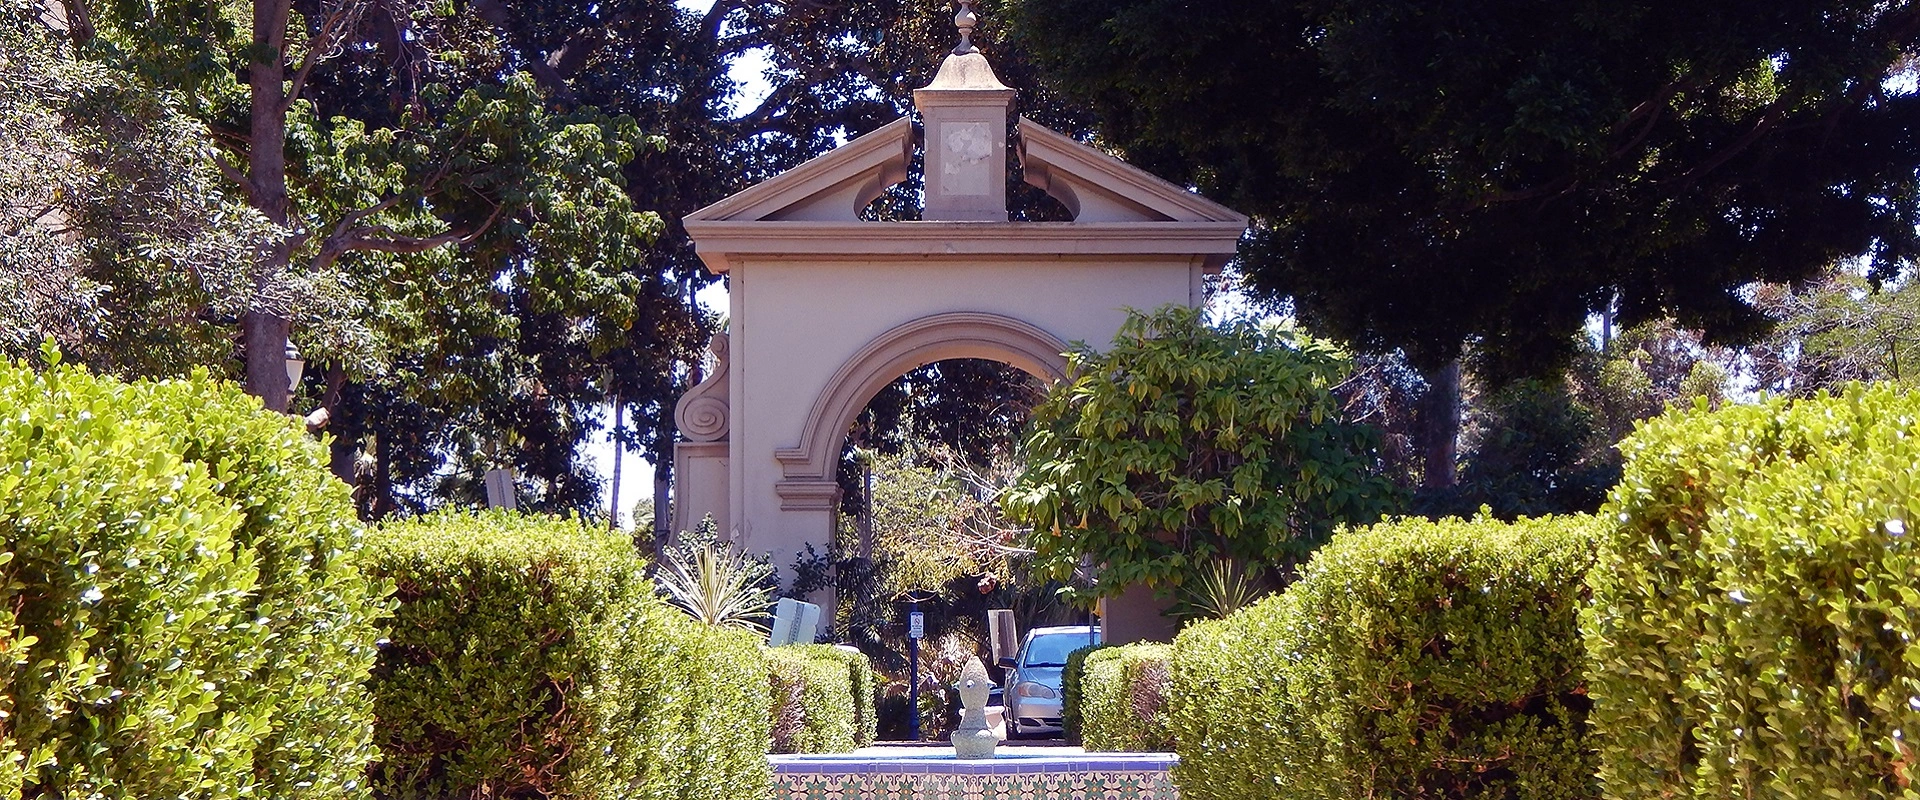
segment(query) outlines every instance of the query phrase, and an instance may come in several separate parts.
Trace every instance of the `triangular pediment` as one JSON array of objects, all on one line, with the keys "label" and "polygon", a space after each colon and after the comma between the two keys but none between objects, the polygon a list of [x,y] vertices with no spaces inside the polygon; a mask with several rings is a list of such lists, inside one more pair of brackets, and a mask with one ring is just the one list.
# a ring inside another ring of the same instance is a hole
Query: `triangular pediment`
[{"label": "triangular pediment", "polygon": [[943,219],[891,222],[862,221],[861,213],[887,189],[905,180],[918,137],[912,120],[903,118],[684,218],[685,227],[711,272],[727,275],[744,259],[793,257],[867,262],[899,257],[980,260],[1076,259],[1103,262],[1129,258],[1188,256],[1203,270],[1217,270],[1236,252],[1249,220],[1245,216],[1032,121],[1021,118],[1019,152],[1025,179],[1061,201],[1074,217],[1072,222],[1030,222],[971,219],[958,211]]},{"label": "triangular pediment", "polygon": [[1077,223],[1140,222],[1228,222],[1247,223],[1247,217],[1024,117],[1019,120],[1021,164],[1026,182],[1042,189],[1065,205]]},{"label": "triangular pediment", "polygon": [[912,152],[914,130],[910,118],[903,117],[797,167],[687,216],[689,222],[734,222],[775,221],[838,222],[858,221],[862,211],[888,188],[906,179]]}]

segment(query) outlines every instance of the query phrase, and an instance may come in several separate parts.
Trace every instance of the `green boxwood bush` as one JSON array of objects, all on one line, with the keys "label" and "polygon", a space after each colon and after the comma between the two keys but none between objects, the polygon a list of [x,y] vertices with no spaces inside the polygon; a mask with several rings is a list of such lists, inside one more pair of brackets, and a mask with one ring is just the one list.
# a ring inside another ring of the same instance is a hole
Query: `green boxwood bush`
[{"label": "green boxwood bush", "polygon": [[371,772],[376,792],[388,798],[724,798],[765,796],[769,790],[764,667],[752,635],[699,624],[657,598],[629,538],[570,520],[491,513],[440,515],[386,525],[373,536],[368,569],[395,583],[398,602],[372,681],[381,757]]},{"label": "green boxwood bush", "polygon": [[1622,447],[1626,474],[1603,513],[1617,522],[1603,538],[1591,582],[1595,600],[1583,623],[1592,660],[1593,721],[1604,789],[1613,797],[1920,798],[1913,739],[1920,731],[1920,568],[1913,530],[1920,508],[1914,476],[1920,457],[1920,398],[1885,387],[1855,387],[1838,397],[1674,412],[1643,424]]},{"label": "green boxwood bush", "polygon": [[1398,521],[1338,534],[1307,566],[1300,581],[1283,593],[1222,620],[1190,625],[1176,640],[1171,666],[1170,720],[1180,760],[1173,775],[1182,797],[1197,800],[1391,797],[1553,800],[1596,797],[1594,761],[1583,734],[1587,710],[1577,612],[1586,598],[1582,578],[1592,562],[1592,517],[1561,517],[1503,523],[1495,520]]},{"label": "green boxwood bush", "polygon": [[877,730],[877,680],[867,657],[828,645],[801,645],[766,649],[774,753],[845,753],[874,742]]},{"label": "green boxwood bush", "polygon": [[1090,751],[1161,752],[1175,749],[1167,719],[1168,664],[1172,649],[1169,644],[1139,643],[1104,649],[1087,657],[1080,686],[1084,747]]},{"label": "green boxwood bush", "polygon": [[50,352],[51,369],[39,374],[17,364],[0,364],[0,576],[5,686],[0,788],[7,796],[341,798],[365,797],[364,767],[371,756],[369,700],[362,683],[373,658],[381,594],[352,563],[363,542],[346,488],[326,473],[324,449],[291,418],[262,411],[258,401],[201,373],[182,380],[126,384],[62,365]]},{"label": "green boxwood bush", "polygon": [[1062,727],[1064,740],[1071,743],[1080,743],[1082,739],[1082,710],[1085,660],[1093,654],[1112,645],[1097,644],[1081,647],[1071,652],[1065,662],[1062,673]]},{"label": "green boxwood bush", "polygon": [[873,744],[877,738],[877,702],[879,690],[878,677],[870,658],[858,651],[839,646],[809,645],[804,648],[817,650],[820,658],[836,660],[844,664],[848,671],[854,711],[854,734],[856,746],[863,747]]}]

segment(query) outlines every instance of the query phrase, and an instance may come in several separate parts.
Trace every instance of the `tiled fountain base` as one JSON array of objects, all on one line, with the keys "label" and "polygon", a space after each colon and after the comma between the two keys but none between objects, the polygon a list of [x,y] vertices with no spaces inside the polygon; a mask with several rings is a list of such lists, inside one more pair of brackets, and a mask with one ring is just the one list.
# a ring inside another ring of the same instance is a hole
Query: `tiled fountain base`
[{"label": "tiled fountain base", "polygon": [[1075,748],[1002,748],[994,760],[954,760],[950,750],[875,748],[847,755],[770,756],[774,774],[775,800],[1175,800],[1177,796],[1167,772],[1177,758],[1171,753],[1084,753]]}]

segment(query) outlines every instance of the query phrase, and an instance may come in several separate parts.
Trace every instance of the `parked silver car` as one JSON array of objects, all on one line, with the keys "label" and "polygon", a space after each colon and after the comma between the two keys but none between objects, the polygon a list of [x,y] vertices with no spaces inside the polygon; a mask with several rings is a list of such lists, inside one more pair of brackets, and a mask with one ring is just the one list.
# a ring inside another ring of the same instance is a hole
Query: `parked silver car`
[{"label": "parked silver car", "polygon": [[1014,658],[1002,660],[1001,666],[1008,668],[1004,701],[1008,738],[1018,738],[1028,735],[1061,732],[1062,698],[1062,674],[1068,655],[1075,650],[1100,642],[1099,630],[1086,626],[1040,627],[1028,632]]}]

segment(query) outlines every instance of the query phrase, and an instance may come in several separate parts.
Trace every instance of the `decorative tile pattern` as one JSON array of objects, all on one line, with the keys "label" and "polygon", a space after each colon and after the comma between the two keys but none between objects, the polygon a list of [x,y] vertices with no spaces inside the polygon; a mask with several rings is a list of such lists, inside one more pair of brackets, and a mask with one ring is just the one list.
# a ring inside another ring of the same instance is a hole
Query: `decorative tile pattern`
[{"label": "decorative tile pattern", "polygon": [[883,773],[783,773],[775,775],[775,800],[1177,800],[1177,795],[1166,771],[1145,772],[1064,773],[1058,772],[982,775]]},{"label": "decorative tile pattern", "polygon": [[772,758],[776,800],[1178,800],[1167,770],[1178,760],[1172,754],[1062,754],[1058,756],[1023,756],[971,761],[919,756],[777,756]]}]

